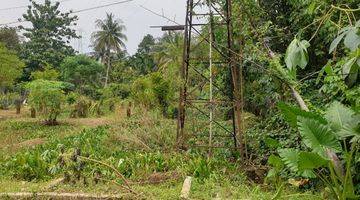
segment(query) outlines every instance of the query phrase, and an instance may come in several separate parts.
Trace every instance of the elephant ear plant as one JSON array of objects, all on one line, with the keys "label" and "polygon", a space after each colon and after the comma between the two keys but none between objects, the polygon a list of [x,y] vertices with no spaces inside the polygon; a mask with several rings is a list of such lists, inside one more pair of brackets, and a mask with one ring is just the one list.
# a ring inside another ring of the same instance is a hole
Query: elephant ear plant
[{"label": "elephant ear plant", "polygon": [[283,104],[278,105],[280,109],[289,123],[289,124],[298,130],[302,138],[301,142],[306,146],[306,150],[301,150],[289,148],[278,149],[279,158],[289,170],[301,177],[314,178],[318,177],[328,188],[331,192],[333,198],[340,200],[351,199],[358,199],[360,196],[357,196],[353,181],[354,170],[354,166],[356,162],[355,156],[358,152],[358,148],[360,139],[360,130],[359,125],[360,119],[360,115],[351,109],[338,102],[334,102],[329,106],[324,115],[320,115],[310,112],[306,112],[294,107]]}]

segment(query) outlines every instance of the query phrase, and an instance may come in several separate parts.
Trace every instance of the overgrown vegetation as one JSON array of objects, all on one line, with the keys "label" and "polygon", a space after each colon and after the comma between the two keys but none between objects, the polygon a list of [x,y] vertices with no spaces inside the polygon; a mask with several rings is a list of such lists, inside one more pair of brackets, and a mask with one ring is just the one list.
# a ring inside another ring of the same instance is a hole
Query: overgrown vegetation
[{"label": "overgrown vegetation", "polygon": [[[126,28],[121,20],[111,13],[95,22],[96,29],[92,35],[93,53],[81,56],[69,44],[70,40],[78,37],[75,28],[78,17],[71,11],[63,12],[59,10],[60,3],[53,3],[49,0],[39,3],[31,0],[26,12],[22,17],[33,26],[19,27],[22,31],[8,27],[0,28],[0,175],[0,192],[21,191],[20,181],[33,188],[62,177],[63,184],[52,190],[59,191],[102,191],[107,186],[110,193],[129,192],[132,198],[174,199],[179,197],[182,181],[187,176],[195,177],[190,198],[197,199],[221,198],[226,199],[358,199],[360,194],[360,47],[360,13],[358,0],[327,1],[319,0],[310,1],[276,0],[236,0],[232,1],[233,15],[235,60],[241,81],[241,91],[234,91],[230,69],[214,62],[211,73],[207,63],[198,62],[196,70],[188,70],[188,79],[182,81],[180,67],[183,61],[184,38],[182,32],[171,31],[158,38],[148,35],[143,38],[134,56],[126,52]],[[193,104],[187,102],[187,125],[184,145],[177,149],[176,136],[180,88],[186,81],[188,97],[201,101],[204,109],[211,110],[215,103],[206,101],[211,98],[220,99],[210,118],[217,122],[211,128],[221,139],[215,137],[211,140],[214,150],[207,150],[209,142],[209,116],[196,109]],[[224,102],[240,92],[242,101],[241,124],[245,136],[238,141],[244,145],[245,155],[241,155],[237,149],[231,149],[233,141],[225,141],[224,130],[233,130],[231,116],[234,110]],[[196,58],[208,58],[210,51],[205,39],[195,34],[190,45]],[[218,27],[212,35],[214,42],[221,47],[227,47],[227,31]],[[222,51],[228,53],[226,48],[219,48],[212,53],[213,58],[222,62]],[[215,16],[211,19],[214,24],[223,24],[221,16]],[[225,1],[221,0],[216,8],[223,12],[226,6]],[[211,87],[206,83],[210,76],[216,89],[210,94]],[[198,32],[202,35],[208,35],[209,27],[205,27]],[[14,184],[14,188],[1,187]]]}]

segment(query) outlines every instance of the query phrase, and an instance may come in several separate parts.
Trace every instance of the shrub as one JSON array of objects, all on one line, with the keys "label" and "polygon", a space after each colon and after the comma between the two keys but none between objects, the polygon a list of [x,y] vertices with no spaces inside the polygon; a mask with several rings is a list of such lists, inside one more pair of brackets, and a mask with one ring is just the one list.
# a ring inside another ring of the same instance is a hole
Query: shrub
[{"label": "shrub", "polygon": [[4,94],[1,94],[0,97],[0,109],[6,110],[10,108],[9,107],[15,103],[15,101],[19,99],[21,97],[16,93],[8,93]]},{"label": "shrub", "polygon": [[132,98],[135,102],[144,106],[147,108],[151,108],[151,107],[155,106],[155,99],[156,100],[151,88],[151,81],[146,77],[141,77],[134,81],[133,85],[132,86],[131,94]]},{"label": "shrub", "polygon": [[75,93],[70,93],[67,97],[67,103],[72,106],[72,108],[70,116],[74,118],[77,117],[84,118],[88,117],[89,112],[92,105],[92,101],[88,98],[85,96],[80,95]]},{"label": "shrub", "polygon": [[359,197],[355,189],[355,183],[359,180],[355,180],[355,166],[358,161],[356,161],[358,142],[360,139],[360,132],[359,123],[360,115],[338,102],[334,102],[325,112],[323,116],[315,113],[303,111],[297,108],[285,105],[280,105],[280,108],[291,126],[298,129],[303,144],[307,147],[305,151],[293,148],[288,148],[278,149],[278,153],[281,159],[273,156],[273,161],[276,159],[276,163],[272,162],[273,167],[276,165],[278,170],[285,166],[291,171],[302,177],[312,178],[319,177],[324,183],[330,189],[334,199],[356,199]]},{"label": "shrub", "polygon": [[111,98],[116,98],[125,99],[129,97],[130,93],[130,89],[131,89],[129,85],[127,84],[121,84],[111,83],[113,84],[109,84],[107,88],[102,89],[102,98],[106,99]]},{"label": "shrub", "polygon": [[48,81],[40,79],[31,82],[26,86],[30,91],[29,98],[29,102],[32,107],[41,112],[45,118],[45,123],[49,125],[57,125],[57,118],[61,112],[61,106],[64,100],[65,100],[65,96],[63,90],[67,87],[63,82],[53,81]]},{"label": "shrub", "polygon": [[167,109],[173,96],[173,91],[171,90],[170,81],[166,80],[161,74],[162,73],[156,72],[158,73],[152,73],[150,77],[151,79],[153,91],[158,103],[159,104],[164,115],[166,115]]},{"label": "shrub", "polygon": [[100,87],[102,83],[101,82],[102,75],[104,72],[104,66],[98,62],[84,55],[79,55],[77,56],[69,57],[64,60],[60,67],[61,74],[62,80],[71,83],[75,85],[77,90],[82,94],[87,95],[96,95],[94,89]]},{"label": "shrub", "polygon": [[5,164],[6,169],[12,169],[9,171],[11,176],[17,179],[29,181],[36,180],[40,180],[47,179],[50,175],[49,171],[49,167],[47,163],[45,162],[44,157],[39,151],[36,150],[32,152],[27,152],[23,154],[18,154],[15,156]]},{"label": "shrub", "polygon": [[57,70],[53,69],[49,66],[45,66],[43,71],[36,71],[31,73],[31,78],[34,80],[42,79],[45,80],[53,81],[57,80],[59,76],[59,72]]},{"label": "shrub", "polygon": [[0,59],[1,63],[0,70],[0,87],[9,86],[11,86],[14,82],[17,79],[22,75],[23,69],[25,65],[24,64],[18,57],[15,52],[8,50],[1,42],[0,45]]},{"label": "shrub", "polygon": [[166,115],[169,106],[174,95],[174,91],[171,86],[170,81],[164,78],[161,73],[156,72],[143,77],[136,80],[133,85],[131,94],[133,98],[136,102],[141,104],[148,108],[153,108],[151,107],[159,106],[164,115]]}]

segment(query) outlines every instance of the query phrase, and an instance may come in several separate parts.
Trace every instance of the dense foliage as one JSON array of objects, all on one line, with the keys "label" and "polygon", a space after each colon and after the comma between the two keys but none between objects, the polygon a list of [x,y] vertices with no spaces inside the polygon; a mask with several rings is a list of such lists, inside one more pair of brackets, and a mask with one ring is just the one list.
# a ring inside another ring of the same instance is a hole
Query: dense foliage
[{"label": "dense foliage", "polygon": [[29,89],[29,102],[32,107],[35,108],[43,114],[45,118],[45,123],[51,125],[57,125],[57,118],[61,112],[61,105],[63,104],[65,97],[63,89],[67,86],[62,82],[55,81],[51,81],[40,79],[28,83],[26,87]]},{"label": "dense foliage", "polygon": [[1,42],[0,45],[0,61],[1,59],[0,66],[0,89],[1,89],[5,86],[9,86],[15,83],[13,82],[22,75],[22,71],[25,65],[24,64],[18,57],[14,51],[8,50]]},{"label": "dense foliage", "polygon": [[[52,179],[62,174],[66,183],[74,184],[83,179],[85,187],[90,176],[97,184],[103,177],[120,185],[125,183],[117,175],[139,182],[146,176],[171,173],[174,177],[190,175],[203,184],[207,180],[223,181],[228,180],[235,188],[245,177],[256,183],[265,184],[265,189],[273,192],[272,199],[280,198],[286,186],[292,185],[310,192],[309,198],[346,200],[359,198],[360,192],[360,116],[360,11],[358,0],[331,1],[327,0],[232,0],[233,16],[234,62],[238,68],[234,72],[239,76],[240,88],[234,89],[232,71],[223,63],[228,61],[227,34],[221,14],[210,19],[216,26],[211,34],[213,40],[211,72],[208,61],[210,52],[208,43],[209,27],[205,26],[192,34],[191,51],[192,57],[186,80],[182,80],[180,68],[183,63],[184,37],[181,31],[170,31],[158,38],[146,33],[134,55],[128,55],[125,45],[126,39],[124,23],[112,13],[108,13],[105,19],[94,22],[97,29],[92,35],[93,53],[79,56],[69,44],[70,39],[78,38],[73,28],[78,18],[71,12],[59,12],[60,3],[53,3],[49,0],[39,4],[31,0],[31,4],[23,17],[33,25],[29,28],[21,27],[26,40],[22,41],[14,28],[0,28],[0,109],[20,108],[23,101],[26,108],[43,116],[47,125],[61,125],[50,130],[60,129],[64,124],[57,122],[76,120],[72,125],[82,123],[95,128],[78,131],[69,136],[59,137],[43,133],[38,135],[50,140],[27,152],[20,151],[0,159],[0,175],[28,181]],[[198,101],[196,105],[188,101],[186,109],[186,143],[180,152],[174,152],[177,110],[180,86],[187,84],[187,98]],[[233,105],[228,101],[237,95],[241,98],[241,127],[246,155],[239,155],[237,151],[229,148],[217,148],[232,146],[234,141],[228,135],[234,127],[231,118],[234,112]],[[25,121],[14,125],[10,120],[4,124],[11,123],[5,132],[28,130]],[[212,9],[223,11],[227,5],[223,0]],[[209,141],[209,121],[213,122],[212,130],[215,136]],[[207,148],[211,142],[215,150],[207,151],[199,147]],[[200,1],[203,10],[208,1]],[[30,134],[24,139],[33,139],[34,135]],[[107,163],[114,167],[107,167],[102,164]],[[209,85],[210,77],[214,85]],[[206,16],[199,20],[208,20]]]},{"label": "dense foliage", "polygon": [[0,28],[0,43],[1,43],[5,44],[6,48],[10,49],[11,50],[19,51],[20,49],[20,37],[17,33],[17,29],[15,28],[7,27],[3,27],[5,28]]},{"label": "dense foliage", "polygon": [[58,68],[65,57],[76,54],[74,50],[69,44],[71,39],[79,37],[71,26],[75,25],[78,18],[77,16],[71,16],[71,12],[60,12],[59,9],[60,3],[58,2],[53,4],[50,0],[46,0],[44,4],[40,4],[30,0],[31,4],[28,8],[27,12],[23,15],[24,19],[32,23],[32,28],[20,27],[24,32],[24,37],[28,39],[23,45],[21,56],[27,63],[27,68],[26,72],[30,73],[41,68],[44,65],[49,65],[55,68]]},{"label": "dense foliage", "polygon": [[103,77],[105,69],[103,65],[96,61],[84,55],[79,55],[72,57],[67,57],[60,66],[61,75],[61,79],[66,82],[72,83],[76,88],[77,91],[81,94],[91,94],[90,92],[101,87],[102,85]]}]

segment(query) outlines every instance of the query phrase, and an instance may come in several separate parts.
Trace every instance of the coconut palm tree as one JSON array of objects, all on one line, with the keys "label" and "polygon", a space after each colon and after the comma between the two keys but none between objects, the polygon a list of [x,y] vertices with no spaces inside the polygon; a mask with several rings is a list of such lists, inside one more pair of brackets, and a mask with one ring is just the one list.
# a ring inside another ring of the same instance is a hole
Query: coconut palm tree
[{"label": "coconut palm tree", "polygon": [[181,64],[183,56],[183,50],[182,52],[183,46],[183,38],[182,34],[178,32],[173,32],[175,33],[167,33],[160,39],[159,43],[155,46],[153,51],[152,54],[154,58],[156,63],[157,63],[158,71],[162,71],[164,73],[173,72],[179,69],[179,65]]},{"label": "coconut palm tree", "polygon": [[111,54],[115,52],[115,53],[119,53],[125,49],[125,45],[124,43],[127,39],[126,35],[123,32],[127,29],[123,24],[122,20],[114,18],[116,17],[111,13],[109,14],[107,13],[106,19],[102,20],[98,19],[95,23],[96,23],[96,28],[100,29],[92,34],[93,45],[95,51],[102,55],[102,62],[106,63],[107,67],[105,81],[105,87],[107,87],[108,83],[111,66]]}]

